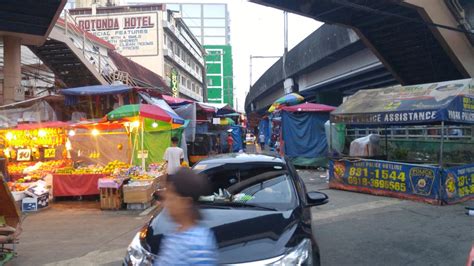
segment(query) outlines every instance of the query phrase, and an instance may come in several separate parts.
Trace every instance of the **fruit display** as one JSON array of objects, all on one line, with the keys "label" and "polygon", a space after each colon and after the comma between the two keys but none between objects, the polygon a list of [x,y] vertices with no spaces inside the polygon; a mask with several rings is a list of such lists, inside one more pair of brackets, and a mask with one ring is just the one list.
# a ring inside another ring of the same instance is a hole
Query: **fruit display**
[{"label": "fruit display", "polygon": [[35,165],[35,163],[33,162],[20,162],[18,163],[9,163],[7,168],[9,173],[12,174],[23,174],[23,170],[28,167]]},{"label": "fruit display", "polygon": [[8,163],[8,172],[15,175],[24,174],[28,174],[41,172],[46,173],[53,173],[57,170],[72,164],[72,162],[68,160],[51,160],[53,161],[37,162],[26,162]]},{"label": "fruit display", "polygon": [[112,174],[116,171],[121,169],[125,169],[129,168],[129,165],[125,163],[116,160],[111,162],[110,162],[105,166],[103,167],[99,165],[91,165],[74,168],[71,166],[64,167],[56,170],[55,173],[60,174]]},{"label": "fruit display", "polygon": [[10,191],[15,192],[21,192],[27,190],[30,186],[28,184],[24,184],[16,182],[7,182],[8,188],[9,186]]},{"label": "fruit display", "polygon": [[103,172],[106,174],[111,174],[118,169],[118,170],[127,168],[131,167],[129,165],[123,162],[117,160],[113,160],[115,161],[110,162],[103,168]]}]

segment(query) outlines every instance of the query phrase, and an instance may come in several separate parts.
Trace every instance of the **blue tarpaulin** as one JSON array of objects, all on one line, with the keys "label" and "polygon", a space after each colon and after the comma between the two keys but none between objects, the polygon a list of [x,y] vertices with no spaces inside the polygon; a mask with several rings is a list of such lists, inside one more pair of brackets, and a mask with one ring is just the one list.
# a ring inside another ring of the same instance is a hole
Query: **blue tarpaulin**
[{"label": "blue tarpaulin", "polygon": [[232,132],[233,142],[233,152],[237,152],[243,149],[242,142],[242,130],[240,126],[232,126]]},{"label": "blue tarpaulin", "polygon": [[271,137],[270,130],[271,130],[269,121],[268,119],[264,119],[260,121],[259,124],[258,128],[259,132],[258,136],[256,136],[258,141],[259,141],[259,137],[263,132],[263,134],[265,137],[265,144],[268,145],[270,141],[270,135]]},{"label": "blue tarpaulin", "polygon": [[440,122],[442,121],[456,123],[474,124],[474,79],[465,79],[463,80],[458,80],[435,83],[405,86],[398,86],[380,89],[360,90],[331,113],[331,121],[337,123],[366,125],[377,124],[424,124]]},{"label": "blue tarpaulin", "polygon": [[69,96],[76,96],[99,95],[105,95],[118,94],[130,92],[132,88],[126,85],[96,85],[92,86],[76,87],[74,88],[64,89],[60,91],[61,94]]},{"label": "blue tarpaulin", "polygon": [[285,155],[291,158],[300,157],[314,159],[327,157],[327,141],[325,133],[324,123],[329,119],[329,113],[312,113],[308,112],[302,113],[292,113],[283,111],[281,115],[282,117],[282,136],[284,144],[284,151]]}]

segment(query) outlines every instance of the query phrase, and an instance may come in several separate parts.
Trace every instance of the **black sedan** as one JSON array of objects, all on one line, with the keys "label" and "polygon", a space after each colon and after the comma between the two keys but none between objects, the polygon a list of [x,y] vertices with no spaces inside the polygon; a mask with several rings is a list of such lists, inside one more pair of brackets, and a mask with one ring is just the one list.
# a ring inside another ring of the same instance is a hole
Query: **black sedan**
[{"label": "black sedan", "polygon": [[[203,218],[202,223],[213,230],[219,247],[219,264],[278,265],[320,265],[319,249],[311,229],[311,218],[310,207],[327,203],[328,197],[324,193],[316,192],[307,192],[304,184],[291,163],[282,158],[265,155],[243,154],[226,154],[204,160],[195,165],[193,169],[207,175],[213,188],[215,194],[200,198],[200,207]],[[125,260],[125,264],[132,265],[146,265],[151,263],[155,255],[159,253],[161,238],[167,233],[173,230],[174,226],[166,211],[162,211],[150,220],[148,224],[137,234],[129,247]]]}]

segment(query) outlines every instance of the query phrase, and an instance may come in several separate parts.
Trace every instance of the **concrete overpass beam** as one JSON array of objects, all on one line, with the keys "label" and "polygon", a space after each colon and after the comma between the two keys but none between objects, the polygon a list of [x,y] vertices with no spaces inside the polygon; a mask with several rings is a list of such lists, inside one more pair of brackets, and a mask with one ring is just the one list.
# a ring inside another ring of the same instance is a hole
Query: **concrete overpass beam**
[{"label": "concrete overpass beam", "polygon": [[3,36],[4,50],[4,67],[3,96],[2,100],[3,104],[7,104],[23,100],[24,96],[20,93],[22,89],[21,86],[21,39],[17,37],[9,36]]},{"label": "concrete overpass beam", "polygon": [[[437,27],[431,27],[432,32],[456,65],[458,69],[466,78],[470,77],[474,77],[474,48],[464,33]],[[459,23],[455,18],[449,9],[444,0],[432,0],[428,1],[424,0],[404,0],[405,4],[416,8],[425,21],[429,22],[453,27],[458,28]]]}]

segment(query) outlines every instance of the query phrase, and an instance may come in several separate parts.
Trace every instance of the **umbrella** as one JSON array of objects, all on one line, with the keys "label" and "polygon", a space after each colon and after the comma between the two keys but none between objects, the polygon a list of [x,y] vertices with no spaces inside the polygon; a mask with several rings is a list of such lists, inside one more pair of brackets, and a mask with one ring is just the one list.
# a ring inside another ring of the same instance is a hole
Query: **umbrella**
[{"label": "umbrella", "polygon": [[167,111],[157,106],[148,104],[134,104],[130,105],[124,105],[108,113],[107,116],[108,120],[116,120],[127,119],[139,116],[145,118],[176,124],[184,124],[184,120],[175,114]]},{"label": "umbrella", "polygon": [[270,113],[274,111],[282,105],[294,105],[300,103],[304,101],[304,97],[296,93],[291,93],[281,97],[274,102],[269,109],[268,112],[270,112]]}]

